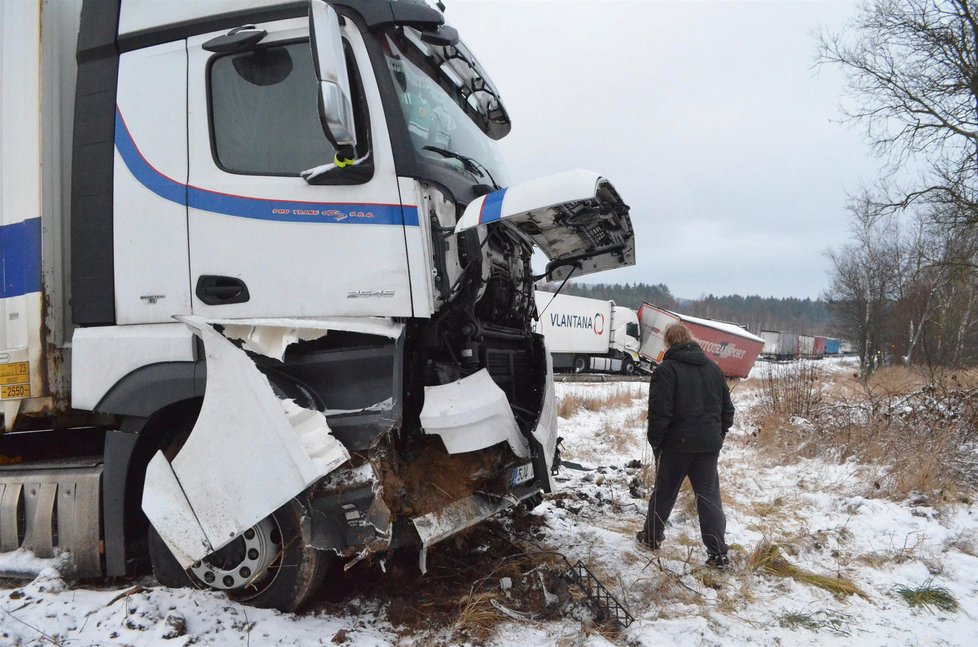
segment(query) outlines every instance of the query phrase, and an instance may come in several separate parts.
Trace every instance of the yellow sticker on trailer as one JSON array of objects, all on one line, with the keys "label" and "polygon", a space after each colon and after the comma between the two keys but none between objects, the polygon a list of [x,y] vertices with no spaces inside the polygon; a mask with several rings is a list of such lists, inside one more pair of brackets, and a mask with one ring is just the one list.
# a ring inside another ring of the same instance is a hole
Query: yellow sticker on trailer
[{"label": "yellow sticker on trailer", "polygon": [[13,362],[15,363],[4,364],[0,364],[0,377],[22,377],[24,382],[29,382],[29,362]]},{"label": "yellow sticker on trailer", "polygon": [[0,386],[0,400],[7,399],[17,399],[30,398],[31,396],[30,384],[18,384],[20,385]]},{"label": "yellow sticker on trailer", "polygon": [[7,364],[0,364],[0,400],[13,399],[31,398],[30,381],[30,367],[29,362],[15,362]]}]

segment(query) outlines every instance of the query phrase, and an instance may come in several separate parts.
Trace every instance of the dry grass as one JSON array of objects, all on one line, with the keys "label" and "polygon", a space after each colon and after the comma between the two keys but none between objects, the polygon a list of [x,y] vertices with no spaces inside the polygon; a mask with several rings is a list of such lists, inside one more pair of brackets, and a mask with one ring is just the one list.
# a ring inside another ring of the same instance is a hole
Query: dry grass
[{"label": "dry grass", "polygon": [[935,503],[960,500],[978,486],[978,465],[972,456],[978,437],[978,372],[924,372],[901,367],[881,369],[865,382],[852,375],[826,374],[808,362],[781,366],[765,380],[760,405],[754,410],[752,422],[758,447],[780,462],[815,456],[840,461],[855,458],[874,474],[867,495],[903,500],[915,493],[924,493]]},{"label": "dry grass", "polygon": [[566,395],[559,401],[557,410],[559,417],[568,418],[581,411],[599,412],[607,409],[631,406],[635,400],[644,398],[642,388],[630,385],[619,385],[614,391],[584,395],[579,393],[571,393]]},{"label": "dry grass", "polygon": [[780,547],[776,544],[768,542],[760,542],[748,556],[748,565],[751,572],[761,572],[781,577],[787,577],[799,582],[827,590],[840,597],[847,597],[851,595],[857,595],[869,599],[853,582],[845,578],[822,575],[805,570],[791,563],[782,556]]}]

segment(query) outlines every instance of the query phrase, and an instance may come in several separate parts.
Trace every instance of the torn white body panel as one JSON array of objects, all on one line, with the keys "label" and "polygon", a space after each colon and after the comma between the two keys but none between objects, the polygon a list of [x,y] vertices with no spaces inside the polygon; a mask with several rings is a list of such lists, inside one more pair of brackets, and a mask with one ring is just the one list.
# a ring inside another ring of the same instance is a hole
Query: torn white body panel
[{"label": "torn white body panel", "polygon": [[308,341],[321,338],[331,331],[355,332],[397,339],[402,333],[404,326],[387,319],[375,317],[353,317],[322,319],[298,318],[265,318],[241,320],[207,319],[196,316],[177,317],[193,329],[203,324],[223,326],[225,337],[243,341],[243,348],[281,361],[288,346],[299,341]]},{"label": "torn white body panel", "polygon": [[347,460],[350,454],[332,434],[323,414],[277,398],[269,382],[246,354],[198,317],[183,319],[203,341],[208,371],[204,400],[195,428],[171,464],[159,452],[148,466],[142,503],[144,512],[184,568],[223,546]]},{"label": "torn white body panel", "polygon": [[556,450],[558,421],[557,406],[553,375],[552,358],[550,353],[545,353],[547,368],[543,406],[537,424],[532,433],[534,437],[542,446],[548,474],[539,476],[547,478],[550,491],[554,491],[554,483],[552,477],[553,462]]},{"label": "torn white body panel", "polygon": [[420,416],[421,424],[426,434],[440,435],[448,452],[454,454],[480,450],[507,441],[515,454],[524,458],[529,456],[529,443],[520,431],[506,395],[493,380],[485,368],[473,374],[449,384],[425,387],[425,401]]},{"label": "torn white body panel", "polygon": [[455,227],[456,233],[496,222],[505,223],[541,249],[551,261],[557,264],[549,277],[550,281],[566,278],[572,271],[578,276],[635,264],[634,234],[627,208],[610,181],[595,173],[583,170],[574,170],[543,177],[491,192],[470,202]]}]

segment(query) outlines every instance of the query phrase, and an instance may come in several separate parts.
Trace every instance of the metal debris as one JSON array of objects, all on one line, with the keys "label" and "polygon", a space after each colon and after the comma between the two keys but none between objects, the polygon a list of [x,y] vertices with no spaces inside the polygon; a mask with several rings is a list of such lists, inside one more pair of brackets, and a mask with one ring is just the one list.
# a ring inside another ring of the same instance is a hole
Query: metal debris
[{"label": "metal debris", "polygon": [[599,622],[611,621],[623,628],[627,628],[635,619],[624,606],[598,579],[580,559],[572,567],[568,561],[568,569],[563,576],[572,583],[578,585],[586,596]]}]

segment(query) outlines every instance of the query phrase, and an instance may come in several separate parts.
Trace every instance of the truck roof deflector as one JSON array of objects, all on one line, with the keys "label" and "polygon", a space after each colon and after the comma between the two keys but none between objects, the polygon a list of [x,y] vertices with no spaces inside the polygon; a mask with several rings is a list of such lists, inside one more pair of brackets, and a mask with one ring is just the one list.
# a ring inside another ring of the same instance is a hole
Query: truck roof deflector
[{"label": "truck roof deflector", "polygon": [[566,278],[571,272],[578,276],[635,264],[634,234],[628,213],[629,209],[608,180],[590,171],[576,170],[548,176],[496,191],[476,199],[467,206],[455,229],[457,233],[479,226],[500,222],[510,226],[541,249],[551,261],[549,273],[552,280]]}]

